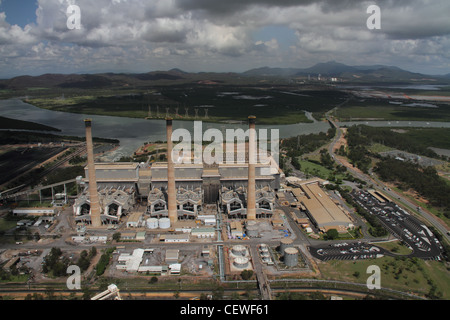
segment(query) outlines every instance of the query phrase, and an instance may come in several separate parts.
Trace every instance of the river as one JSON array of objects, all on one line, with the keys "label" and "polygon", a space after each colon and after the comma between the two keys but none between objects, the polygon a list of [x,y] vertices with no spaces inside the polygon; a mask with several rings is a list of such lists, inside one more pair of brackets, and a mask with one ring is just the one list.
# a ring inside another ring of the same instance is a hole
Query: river
[{"label": "river", "polygon": [[[24,102],[19,99],[0,100],[0,114],[5,117],[44,124],[61,130],[59,134],[85,137],[84,119],[88,118],[92,119],[92,129],[94,137],[111,138],[120,140],[120,147],[101,159],[103,161],[114,161],[123,156],[129,156],[140,146],[145,142],[162,140],[166,140],[165,120],[148,120],[136,118],[79,114],[48,110],[39,108]],[[302,123],[286,125],[259,125],[256,129],[268,129],[270,139],[270,129],[279,129],[279,138],[286,138],[299,135],[314,133],[325,132],[330,128],[328,122],[317,122],[311,123]],[[354,122],[344,122],[339,124],[349,126],[360,123],[377,126],[430,127],[450,127],[450,123],[446,122],[402,121],[356,121]],[[225,130],[241,128],[245,130],[249,127],[245,124],[226,124],[202,122],[203,131],[212,128],[221,130],[225,138]],[[186,128],[193,134],[194,121],[179,121],[173,120],[173,129]]]}]

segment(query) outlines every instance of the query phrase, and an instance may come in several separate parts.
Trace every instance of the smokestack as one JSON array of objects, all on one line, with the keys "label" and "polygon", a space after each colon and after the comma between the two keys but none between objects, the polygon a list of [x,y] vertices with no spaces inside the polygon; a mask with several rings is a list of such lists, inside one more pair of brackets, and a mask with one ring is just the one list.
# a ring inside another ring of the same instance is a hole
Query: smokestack
[{"label": "smokestack", "polygon": [[178,219],[177,212],[176,197],[175,176],[174,161],[173,163],[172,154],[173,144],[171,139],[172,137],[172,118],[166,118],[167,147],[168,171],[168,212],[169,218],[171,223],[175,223]]},{"label": "smokestack", "polygon": [[91,119],[85,119],[86,135],[87,154],[88,164],[89,187],[90,203],[91,219],[91,223],[93,227],[101,227],[101,214],[97,189],[94,158],[93,145],[92,138]]},{"label": "smokestack", "polygon": [[256,201],[255,197],[256,191],[255,170],[256,158],[256,128],[255,130],[256,116],[248,116],[249,124],[249,130],[248,161],[248,177],[247,200],[247,220],[256,220]]}]

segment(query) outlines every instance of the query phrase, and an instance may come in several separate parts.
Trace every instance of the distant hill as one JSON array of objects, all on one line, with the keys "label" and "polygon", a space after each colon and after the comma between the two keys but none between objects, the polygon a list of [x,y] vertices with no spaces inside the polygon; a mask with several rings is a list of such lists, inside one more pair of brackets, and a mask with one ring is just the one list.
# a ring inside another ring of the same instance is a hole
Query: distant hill
[{"label": "distant hill", "polygon": [[15,90],[19,89],[36,88],[78,88],[82,89],[97,88],[105,88],[115,86],[140,85],[150,81],[158,81],[162,80],[171,81],[184,79],[183,75],[188,74],[178,69],[173,69],[169,71],[157,71],[145,73],[133,74],[119,74],[111,73],[89,74],[46,74],[38,76],[27,76],[29,75],[15,77],[7,80],[0,80],[0,89],[11,89]]},{"label": "distant hill", "polygon": [[324,77],[337,77],[345,80],[364,81],[415,81],[429,79],[439,79],[437,77],[410,72],[394,66],[375,65],[363,66],[350,66],[333,61],[324,63],[319,63],[311,67],[302,69],[296,68],[271,68],[267,67],[252,69],[242,73],[246,76],[262,76],[285,77],[305,77],[309,76],[316,77],[320,75]]},{"label": "distant hill", "polygon": [[442,76],[433,76],[410,72],[394,66],[375,65],[361,66],[349,66],[335,61],[323,62],[308,68],[280,68],[264,67],[252,69],[241,73],[221,72],[223,73],[206,72],[190,73],[174,67],[168,71],[155,71],[144,73],[108,73],[86,74],[45,74],[37,76],[30,76],[26,75],[0,81],[0,89],[7,89],[16,90],[32,88],[77,88],[82,89],[136,86],[183,84],[188,83],[206,84],[229,83],[241,83],[245,79],[245,83],[252,82],[259,82],[258,78],[270,77],[277,78],[305,78],[309,76],[316,79],[320,73],[322,78],[336,77],[348,82],[414,82],[439,81],[446,84],[450,78],[450,74]]}]

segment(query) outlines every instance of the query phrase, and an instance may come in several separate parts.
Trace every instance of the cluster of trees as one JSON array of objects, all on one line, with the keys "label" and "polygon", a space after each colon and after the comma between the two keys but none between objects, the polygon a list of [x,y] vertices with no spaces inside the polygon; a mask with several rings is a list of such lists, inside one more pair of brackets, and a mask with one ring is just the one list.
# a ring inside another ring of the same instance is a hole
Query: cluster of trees
[{"label": "cluster of trees", "polygon": [[87,161],[87,158],[82,156],[77,155],[77,156],[74,157],[69,160],[69,164],[73,165],[83,163]]},{"label": "cluster of trees", "polygon": [[440,158],[433,150],[429,149],[430,146],[445,148],[449,148],[450,130],[445,128],[428,128],[424,129],[420,128],[414,129],[408,129],[408,131],[404,133],[396,132],[389,128],[372,127],[364,125],[359,125],[350,127],[347,132],[347,138],[349,146],[363,146],[370,145],[374,143],[379,143],[386,146],[400,150],[412,153],[435,158]]},{"label": "cluster of trees", "polygon": [[[335,169],[334,168],[334,161],[331,156],[327,151],[326,149],[322,149],[321,151],[320,149],[320,161],[323,166],[331,170]],[[345,167],[344,168],[345,170]]]},{"label": "cluster of trees", "polygon": [[[63,255],[62,249],[53,247],[50,252],[44,259],[43,270],[44,273],[51,273],[53,276],[58,277],[67,276],[67,269],[69,265],[74,263],[70,259]],[[81,273],[87,270],[91,262],[92,258],[96,255],[97,251],[95,247],[92,247],[88,252],[85,250],[82,251],[78,260],[75,264],[80,267]]]},{"label": "cluster of trees", "polygon": [[335,128],[330,128],[326,133],[320,132],[322,133],[315,134],[301,135],[294,137],[283,139],[281,143],[281,149],[286,150],[287,156],[293,159],[302,155],[316,150],[325,144],[331,139],[335,136],[336,130]]},{"label": "cluster of trees", "polygon": [[80,255],[80,257],[77,263],[77,264],[80,268],[81,272],[83,272],[87,270],[90,264],[92,259],[97,253],[97,249],[94,247],[92,247],[88,252],[85,250],[82,251]]},{"label": "cluster of trees", "polygon": [[380,161],[375,169],[380,178],[386,181],[397,183],[400,188],[404,190],[411,188],[430,201],[430,204],[443,209],[446,217],[450,219],[450,185],[438,175],[436,170],[432,167],[422,167],[417,164],[407,161],[402,161],[391,158],[387,158]]},{"label": "cluster of trees", "polygon": [[114,247],[113,247],[105,250],[105,251],[100,258],[100,259],[96,267],[96,274],[97,276],[101,276],[104,272],[110,261],[112,253],[114,252],[116,248]]},{"label": "cluster of trees", "polygon": [[44,259],[43,269],[43,273],[52,273],[54,277],[59,277],[67,275],[67,269],[71,261],[66,257],[62,255],[61,249],[53,247],[50,252]]}]

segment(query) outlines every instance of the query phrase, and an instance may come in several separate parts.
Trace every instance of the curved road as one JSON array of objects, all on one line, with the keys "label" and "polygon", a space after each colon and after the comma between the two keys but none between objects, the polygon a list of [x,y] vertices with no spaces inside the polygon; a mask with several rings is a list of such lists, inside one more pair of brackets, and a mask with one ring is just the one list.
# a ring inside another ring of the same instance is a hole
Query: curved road
[{"label": "curved road", "polygon": [[[368,183],[373,185],[373,188],[383,193],[387,193],[389,197],[402,205],[411,211],[417,213],[417,205],[413,203],[408,199],[401,195],[400,195],[393,191],[385,190],[386,186],[382,182],[377,179],[373,179],[367,175],[358,172],[352,168],[348,166],[346,166],[349,171],[355,176],[360,179]],[[447,242],[450,242],[450,238],[447,232],[449,231],[445,225],[442,225],[440,221],[436,219],[436,217],[425,209],[420,207],[419,214],[438,230],[443,236]],[[341,137],[342,132],[338,124],[332,120],[330,118],[327,113],[327,120],[331,123],[336,127],[336,136],[330,144],[328,148],[329,153],[338,164],[344,165],[336,156],[334,152],[334,147]]]}]

